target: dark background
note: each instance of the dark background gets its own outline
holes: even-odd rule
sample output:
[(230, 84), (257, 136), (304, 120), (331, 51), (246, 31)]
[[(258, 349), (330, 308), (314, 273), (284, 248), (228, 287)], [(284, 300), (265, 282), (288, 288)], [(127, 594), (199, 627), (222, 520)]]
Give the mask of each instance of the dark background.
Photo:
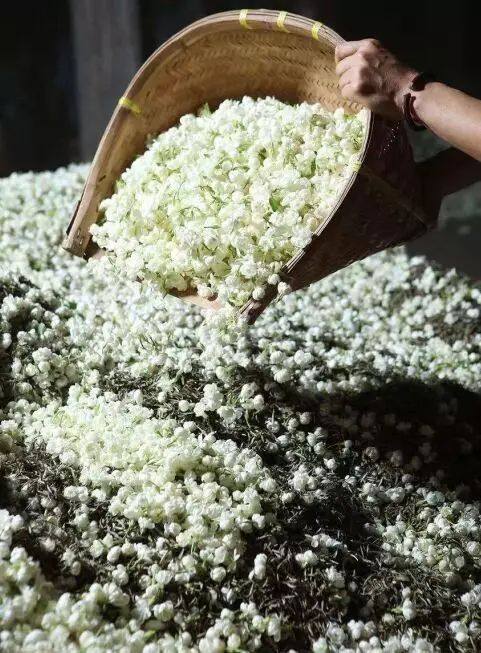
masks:
[[(90, 159), (117, 100), (142, 61), (168, 37), (193, 20), (218, 11), (241, 8), (240, 0), (50, 0), (46, 2), (20, 0), (2, 3), (0, 17), (0, 177), (15, 171), (51, 169), (72, 161), (84, 161)], [(338, 0), (252, 1), (248, 3), (249, 8), (270, 8), (288, 10), (318, 19), (332, 27), (347, 39), (375, 36), (415, 67), (435, 71), (440, 79), (481, 97), (480, 54), (476, 2), (444, 2), (440, 0), (393, 2), (354, 2)]]

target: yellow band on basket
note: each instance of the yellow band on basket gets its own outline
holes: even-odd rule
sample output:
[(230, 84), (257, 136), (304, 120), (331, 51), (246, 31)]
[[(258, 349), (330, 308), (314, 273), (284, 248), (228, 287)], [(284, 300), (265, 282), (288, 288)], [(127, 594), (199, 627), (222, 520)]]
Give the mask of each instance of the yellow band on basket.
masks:
[(241, 9), (239, 15), (239, 22), (241, 26), (245, 29), (249, 30), (253, 28), (252, 27), (248, 25), (247, 20), (248, 9)]
[(319, 32), (321, 28), (323, 25), (321, 22), (317, 21), (312, 25), (311, 34), (313, 39), (318, 40), (319, 40)]
[(137, 115), (141, 114), (141, 109), (139, 105), (132, 100), (125, 96), (123, 96), (118, 100), (118, 105), (127, 109)]
[(277, 19), (276, 23), (278, 30), (288, 33), (290, 33), (289, 32), (285, 25), (285, 21), (287, 16), (287, 12), (285, 11), (281, 11), (278, 16)]

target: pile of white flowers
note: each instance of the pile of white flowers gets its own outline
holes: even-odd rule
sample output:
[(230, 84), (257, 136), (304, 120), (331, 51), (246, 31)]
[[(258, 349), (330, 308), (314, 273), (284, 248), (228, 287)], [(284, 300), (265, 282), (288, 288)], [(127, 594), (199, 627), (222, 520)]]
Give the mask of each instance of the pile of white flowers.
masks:
[(481, 435), (479, 430), (481, 361), (480, 290), (454, 272), (442, 272), (400, 250), (378, 254), (271, 306), (251, 328), (230, 338), (212, 337), (200, 310), (114, 273), (107, 261), (86, 263), (63, 252), (58, 244), (87, 172), (81, 165), (51, 173), (15, 175), (0, 182), (0, 651), (7, 653), (121, 653), (216, 653), (249, 651), (332, 652), (478, 651), (481, 640)]
[(341, 109), (331, 112), (316, 104), (289, 105), (272, 98), (255, 100), (245, 96), (241, 101), (225, 100), (214, 113), (206, 107), (196, 116), (191, 114), (181, 117), (179, 125), (159, 135), (122, 175), (114, 195), (103, 202), (104, 220), (91, 228), (95, 242), (114, 254), (116, 266), (131, 278), (150, 279), (165, 291), (195, 289), (202, 298), (218, 298), (220, 303), (241, 307), (250, 297), (262, 299), (267, 284), (273, 284), (281, 295), (290, 288), (278, 275), (283, 264), (310, 241), (312, 233), (323, 223), (336, 203), (357, 160), (364, 136), (364, 113), (349, 116)]

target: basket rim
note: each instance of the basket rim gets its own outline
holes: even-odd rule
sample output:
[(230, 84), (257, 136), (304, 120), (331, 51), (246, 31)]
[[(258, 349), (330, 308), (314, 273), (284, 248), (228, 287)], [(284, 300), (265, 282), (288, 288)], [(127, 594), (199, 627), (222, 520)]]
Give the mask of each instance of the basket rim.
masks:
[[(214, 25), (217, 31), (263, 31), (282, 32), (299, 36), (322, 43), (326, 41), (334, 47), (345, 41), (339, 34), (319, 21), (298, 14), (270, 9), (241, 9), (216, 13), (199, 19), (186, 26), (163, 42), (146, 60), (135, 73), (119, 103), (114, 110), (100, 141), (93, 159), (79, 203), (70, 223), (63, 247), (76, 254), (74, 241), (91, 201), (91, 197), (95, 192), (95, 185), (91, 178), (98, 167), (111, 133), (125, 117), (125, 113), (135, 113), (138, 106), (135, 100), (157, 65), (166, 65), (170, 58), (176, 55), (179, 47), (186, 48), (210, 33)], [(291, 272), (313, 240), (319, 236), (329, 224), (350, 191), (366, 158), (374, 127), (377, 118), (370, 110), (364, 108), (363, 113), (365, 126), (363, 143), (357, 158), (356, 166), (353, 166), (335, 205), (321, 225), (313, 233), (309, 242), (304, 248), (300, 248), (281, 268), (280, 276), (289, 280)], [(259, 315), (271, 301), (270, 293), (266, 292), (264, 300), (254, 300), (250, 298), (239, 310), (240, 315), (249, 320), (249, 314)], [(94, 250), (91, 238), (82, 249), (83, 258), (90, 258)], [(88, 226), (95, 223), (95, 218)]]

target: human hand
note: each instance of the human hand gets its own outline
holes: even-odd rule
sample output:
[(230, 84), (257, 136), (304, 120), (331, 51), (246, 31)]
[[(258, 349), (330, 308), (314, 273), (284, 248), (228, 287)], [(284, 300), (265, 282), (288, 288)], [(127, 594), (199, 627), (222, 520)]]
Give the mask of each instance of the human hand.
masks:
[(416, 71), (400, 63), (395, 56), (388, 51), (375, 39), (365, 39), (358, 41), (345, 42), (337, 46), (335, 51), (336, 69), (342, 94), (346, 98), (356, 101), (374, 112), (392, 120), (400, 120), (403, 116), (403, 98), (416, 74)]

